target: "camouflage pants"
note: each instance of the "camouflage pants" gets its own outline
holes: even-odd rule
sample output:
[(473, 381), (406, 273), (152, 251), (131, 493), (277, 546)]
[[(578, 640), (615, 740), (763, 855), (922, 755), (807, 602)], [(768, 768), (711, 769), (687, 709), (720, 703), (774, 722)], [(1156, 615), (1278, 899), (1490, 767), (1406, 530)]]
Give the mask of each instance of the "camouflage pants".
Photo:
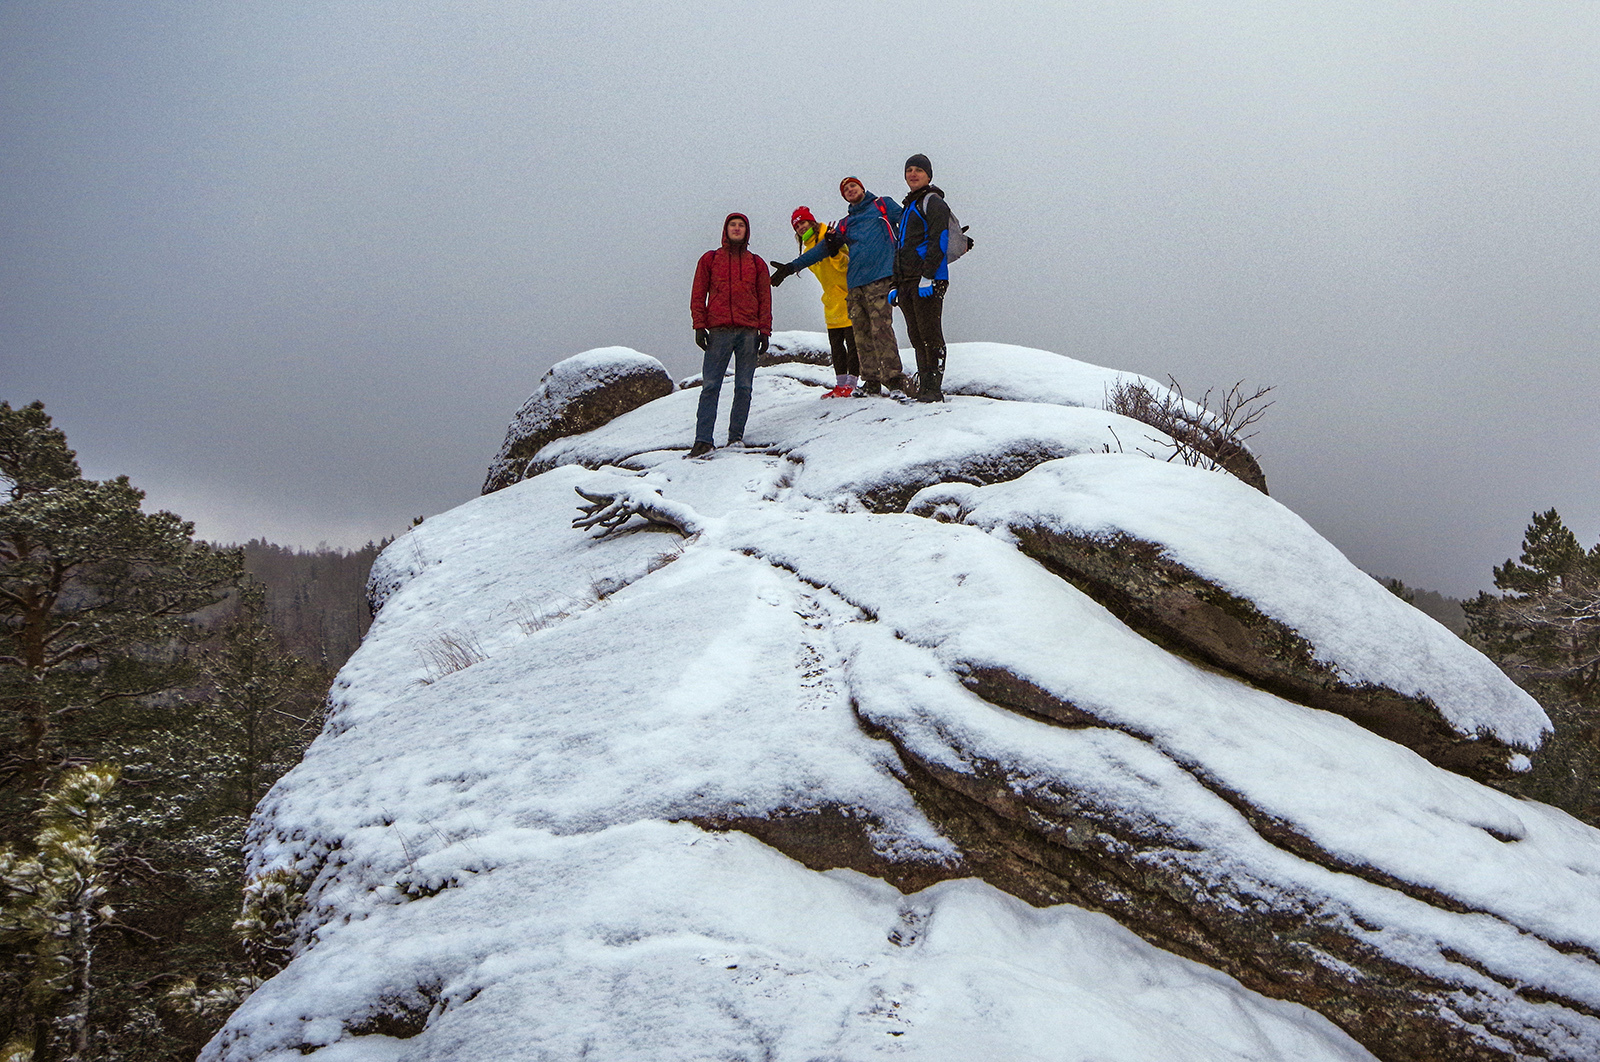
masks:
[(891, 310), (886, 301), (887, 292), (894, 286), (891, 277), (848, 289), (847, 306), (855, 336), (862, 380), (867, 381), (895, 385), (903, 375)]

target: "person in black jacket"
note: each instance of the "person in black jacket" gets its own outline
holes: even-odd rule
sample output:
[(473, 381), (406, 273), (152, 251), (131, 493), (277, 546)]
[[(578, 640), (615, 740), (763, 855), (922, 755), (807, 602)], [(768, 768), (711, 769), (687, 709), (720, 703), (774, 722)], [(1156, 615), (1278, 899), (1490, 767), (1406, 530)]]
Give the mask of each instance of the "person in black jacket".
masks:
[(940, 189), (931, 183), (933, 168), (928, 156), (918, 153), (906, 159), (905, 178), (909, 191), (902, 203), (895, 267), (895, 285), (889, 300), (900, 305), (909, 338), (916, 353), (919, 381), (918, 402), (942, 402), (946, 351), (942, 327), (943, 300), (948, 286), (947, 240), (951, 214)]

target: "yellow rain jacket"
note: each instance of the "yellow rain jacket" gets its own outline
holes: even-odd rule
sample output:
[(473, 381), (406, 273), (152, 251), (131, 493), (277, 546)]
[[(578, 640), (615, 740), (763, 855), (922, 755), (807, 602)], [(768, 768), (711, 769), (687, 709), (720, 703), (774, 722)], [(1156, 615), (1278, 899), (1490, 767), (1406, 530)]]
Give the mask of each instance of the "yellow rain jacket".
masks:
[[(849, 259), (849, 250), (847, 246), (830, 256), (808, 267), (816, 276), (822, 287), (821, 299), (825, 313), (826, 327), (830, 329), (850, 327), (851, 323), (846, 304), (846, 278)], [(811, 249), (824, 237), (829, 228), (820, 221), (813, 229), (809, 239), (800, 241), (802, 253)]]

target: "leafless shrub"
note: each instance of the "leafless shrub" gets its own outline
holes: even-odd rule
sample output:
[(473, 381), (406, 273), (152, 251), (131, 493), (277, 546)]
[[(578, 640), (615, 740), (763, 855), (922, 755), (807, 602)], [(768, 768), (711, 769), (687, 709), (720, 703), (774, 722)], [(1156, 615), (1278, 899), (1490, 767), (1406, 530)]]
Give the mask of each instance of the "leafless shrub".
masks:
[[(1163, 458), (1194, 467), (1227, 471), (1264, 491), (1265, 481), (1244, 443), (1257, 432), (1250, 430), (1274, 403), (1265, 397), (1274, 389), (1266, 386), (1247, 393), (1242, 380), (1214, 399), (1214, 391), (1209, 389), (1197, 400), (1187, 400), (1179, 383), (1169, 375), (1169, 389), (1158, 395), (1143, 381), (1125, 379), (1107, 391), (1103, 408), (1157, 428), (1172, 439), (1172, 452)], [(1140, 450), (1146, 456), (1161, 459), (1160, 455)]]
[[(1110, 443), (1103, 444), (1100, 450), (1094, 452), (1099, 452), (1108, 454), (1125, 452), (1119, 436), (1111, 426), (1107, 424), (1107, 430), (1111, 432), (1112, 437), (1115, 442), (1115, 450)], [(1105, 408), (1110, 409), (1109, 405)]]
[(422, 658), (429, 672), (429, 677), (423, 682), (430, 683), (444, 676), (464, 669), (487, 658), (487, 654), (478, 642), (475, 635), (467, 631), (444, 630), (438, 633), (429, 641), (417, 647), (417, 651)]

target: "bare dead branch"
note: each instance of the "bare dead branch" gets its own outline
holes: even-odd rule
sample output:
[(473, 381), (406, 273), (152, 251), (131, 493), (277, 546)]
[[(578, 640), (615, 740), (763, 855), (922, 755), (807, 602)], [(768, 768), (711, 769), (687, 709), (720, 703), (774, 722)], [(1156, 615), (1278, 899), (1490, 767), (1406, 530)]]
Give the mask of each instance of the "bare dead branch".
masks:
[(616, 532), (635, 515), (648, 522), (671, 528), (686, 536), (697, 534), (704, 526), (702, 517), (687, 505), (668, 501), (655, 489), (626, 483), (613, 491), (592, 492), (580, 487), (574, 489), (587, 503), (577, 506), (582, 515), (573, 519), (572, 526), (576, 529), (599, 529), (596, 537), (604, 538)]

